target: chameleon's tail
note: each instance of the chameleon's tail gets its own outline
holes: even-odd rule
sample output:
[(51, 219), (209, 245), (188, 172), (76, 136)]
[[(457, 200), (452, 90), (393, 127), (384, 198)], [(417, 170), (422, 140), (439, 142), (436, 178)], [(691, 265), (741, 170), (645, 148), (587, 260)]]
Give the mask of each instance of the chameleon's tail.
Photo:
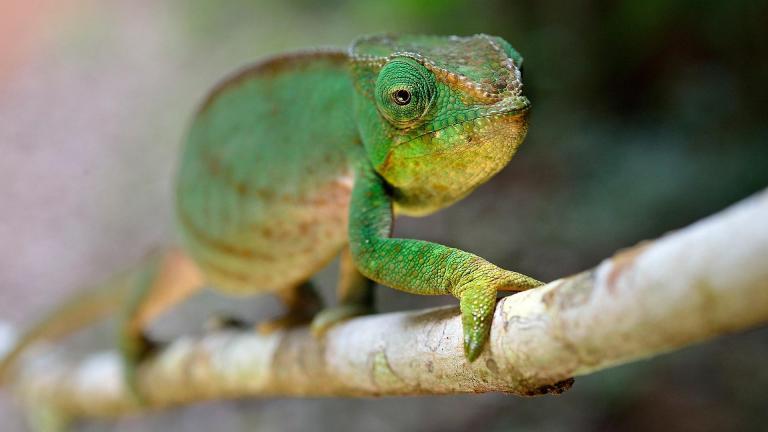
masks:
[(100, 319), (111, 315), (118, 310), (126, 311), (126, 316), (138, 319), (135, 323), (141, 329), (156, 316), (171, 306), (181, 301), (204, 286), (205, 279), (194, 261), (177, 248), (167, 248), (150, 254), (132, 269), (117, 275), (103, 284), (74, 296), (53, 311), (44, 319), (25, 333), (4, 358), (0, 359), (0, 385), (4, 382), (19, 358), (28, 347), (43, 340), (56, 340)]
[(42, 320), (22, 335), (15, 345), (0, 361), (0, 384), (4, 383), (19, 358), (27, 348), (36, 343), (46, 340), (56, 340), (109, 315), (120, 307), (128, 297), (132, 287), (132, 282), (138, 273), (136, 269), (117, 275), (103, 284), (75, 295), (50, 313)]

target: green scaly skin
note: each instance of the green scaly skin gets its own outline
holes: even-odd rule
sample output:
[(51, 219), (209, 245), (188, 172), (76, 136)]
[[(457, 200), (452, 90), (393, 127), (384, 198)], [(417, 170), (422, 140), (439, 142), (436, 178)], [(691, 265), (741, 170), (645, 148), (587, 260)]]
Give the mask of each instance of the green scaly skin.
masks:
[[(451, 294), (460, 299), (465, 336), (465, 351), (469, 361), (478, 357), (487, 338), (498, 289), (524, 290), (539, 285), (538, 281), (498, 267), (470, 253), (424, 241), (389, 238), (394, 214), (425, 215), (458, 201), (505, 166), (526, 134), (529, 102), (521, 93), (520, 55), (501, 38), (479, 35), (465, 38), (421, 36), (376, 36), (358, 39), (347, 53), (320, 52), (277, 58), (241, 73), (213, 91), (193, 123), (179, 177), (179, 218), (188, 250), (217, 287), (234, 293), (289, 289), (314, 274), (348, 242), (357, 270), (378, 283), (416, 294)], [(333, 323), (325, 312), (323, 322)], [(351, 196), (347, 185), (355, 184)]]
[[(316, 51), (275, 57), (241, 71), (215, 88), (200, 107), (190, 127), (177, 178), (177, 220), (184, 252), (196, 264), (208, 285), (229, 294), (277, 293), (289, 306), (290, 317), (306, 316), (316, 299), (307, 302), (310, 277), (343, 250), (338, 305), (315, 315), (313, 328), (317, 334), (343, 319), (371, 311), (371, 281), (415, 294), (430, 295), (450, 294), (459, 299), (464, 333), (464, 350), (469, 362), (478, 358), (488, 337), (498, 290), (525, 290), (541, 284), (534, 279), (498, 267), (471, 253), (425, 241), (389, 237), (395, 215), (426, 215), (455, 203), (502, 169), (510, 160), (526, 134), (529, 102), (521, 93), (520, 56), (505, 40), (490, 36), (453, 37), (384, 35), (362, 38), (353, 43), (348, 52)], [(131, 385), (133, 368), (148, 344), (137, 329), (125, 325), (122, 340)], [(143, 281), (127, 307), (125, 322), (130, 322), (152, 291), (153, 281)]]

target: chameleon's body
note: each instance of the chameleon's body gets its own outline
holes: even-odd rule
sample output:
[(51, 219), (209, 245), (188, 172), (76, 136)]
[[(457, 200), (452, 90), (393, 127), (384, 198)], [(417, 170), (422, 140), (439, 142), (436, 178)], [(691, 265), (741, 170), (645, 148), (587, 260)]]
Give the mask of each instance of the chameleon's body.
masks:
[(353, 184), (354, 163), (365, 157), (351, 108), (354, 89), (350, 77), (345, 71), (347, 57), (341, 53), (320, 52), (273, 59), (244, 71), (227, 81), (210, 95), (199, 111), (190, 132), (177, 182), (177, 219), (186, 247), (214, 287), (230, 292), (246, 294), (293, 289), (334, 258), (345, 243), (349, 200)]
[[(124, 354), (133, 363), (142, 357), (142, 329), (164, 309), (205, 284), (231, 294), (275, 293), (289, 306), (289, 314), (275, 325), (291, 324), (314, 312), (315, 298), (308, 281), (313, 274), (341, 252), (339, 305), (316, 315), (312, 326), (319, 333), (335, 322), (369, 311), (371, 280), (416, 294), (451, 294), (460, 299), (467, 357), (472, 361), (480, 354), (489, 331), (497, 290), (523, 290), (540, 284), (536, 280), (497, 267), (470, 253), (425, 241), (390, 238), (393, 214), (427, 215), (462, 198), (506, 165), (525, 136), (528, 101), (521, 93), (520, 56), (504, 40), (482, 35), (467, 38), (414, 36), (361, 38), (346, 52), (322, 51), (275, 57), (243, 71), (221, 84), (208, 96), (197, 113), (188, 136), (177, 179), (176, 216), (182, 239), (182, 248), (152, 256), (135, 271), (115, 282), (134, 294), (119, 297), (127, 311), (122, 334)], [(26, 346), (32, 339), (73, 327), (72, 321), (84, 321), (81, 303), (75, 302), (47, 324), (69, 320), (55, 331), (34, 330), (19, 346)], [(93, 316), (107, 308), (94, 307)]]

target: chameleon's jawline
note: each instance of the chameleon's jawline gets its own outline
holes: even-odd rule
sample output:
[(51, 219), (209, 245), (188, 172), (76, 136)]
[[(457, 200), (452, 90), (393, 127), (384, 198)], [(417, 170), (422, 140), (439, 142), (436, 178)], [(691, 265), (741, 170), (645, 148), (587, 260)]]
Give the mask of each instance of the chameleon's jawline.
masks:
[(471, 122), (475, 122), (482, 119), (486, 119), (490, 117), (501, 117), (508, 118), (525, 115), (529, 112), (531, 107), (530, 102), (528, 102), (523, 107), (517, 108), (512, 108), (482, 115), (475, 118), (457, 122), (429, 132), (419, 135), (393, 145), (392, 148), (393, 149), (402, 145), (410, 143), (415, 140), (423, 138), (430, 135), (434, 135), (444, 130), (460, 125)]

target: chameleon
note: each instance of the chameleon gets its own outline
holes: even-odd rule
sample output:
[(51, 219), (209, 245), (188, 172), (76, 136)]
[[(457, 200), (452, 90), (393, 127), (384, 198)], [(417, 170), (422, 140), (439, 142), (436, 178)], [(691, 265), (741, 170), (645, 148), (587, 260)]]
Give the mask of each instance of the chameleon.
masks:
[[(498, 291), (521, 291), (541, 285), (536, 279), (499, 267), (472, 253), (422, 240), (392, 237), (393, 220), (400, 215), (425, 216), (459, 201), (506, 166), (527, 134), (530, 101), (522, 94), (522, 56), (502, 38), (482, 34), (468, 36), (386, 35), (362, 36), (346, 50), (321, 49), (277, 55), (240, 70), (213, 88), (198, 108), (189, 127), (176, 175), (175, 220), (180, 240), (176, 246), (152, 252), (130, 270), (74, 297), (22, 337), (0, 367), (4, 375), (25, 348), (37, 340), (64, 335), (98, 318), (120, 312), (119, 338), (129, 383), (136, 377), (131, 373), (155, 345), (146, 335), (147, 326), (160, 314), (206, 286), (228, 295), (274, 294), (286, 305), (285, 315), (262, 323), (257, 327), (264, 332), (306, 323), (319, 338), (332, 326), (347, 319), (373, 312), (373, 288), (375, 283), (419, 295), (453, 295), (459, 300), (465, 357), (471, 362), (478, 358), (487, 342)], [(312, 283), (311, 276), (338, 256), (340, 261), (336, 305), (323, 309)]]

